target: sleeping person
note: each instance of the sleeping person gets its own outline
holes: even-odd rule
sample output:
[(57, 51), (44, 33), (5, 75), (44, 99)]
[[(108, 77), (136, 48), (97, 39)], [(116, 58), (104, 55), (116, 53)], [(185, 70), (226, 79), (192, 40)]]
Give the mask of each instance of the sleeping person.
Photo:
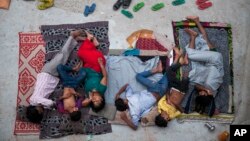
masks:
[[(60, 64), (57, 68), (58, 72), (63, 84), (63, 97), (62, 95), (59, 99), (59, 102), (57, 103), (58, 111), (62, 113), (69, 113), (70, 117), (72, 121), (76, 121), (80, 120), (81, 116), (81, 112), (80, 111), (82, 99), (80, 95), (75, 90), (80, 84), (81, 83), (84, 81), (86, 74), (83, 68), (81, 68), (81, 63), (78, 64), (78, 65), (73, 68), (70, 67), (65, 65)], [(78, 75), (76, 76), (72, 76), (68, 73), (73, 72), (73, 71), (78, 72)]]

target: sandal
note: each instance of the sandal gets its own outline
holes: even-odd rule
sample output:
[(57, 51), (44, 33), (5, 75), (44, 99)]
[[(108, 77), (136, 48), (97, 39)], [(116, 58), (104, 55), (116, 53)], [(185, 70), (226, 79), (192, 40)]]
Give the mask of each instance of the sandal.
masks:
[(157, 11), (164, 7), (165, 6), (164, 3), (158, 3), (154, 5), (151, 7), (152, 12), (153, 11)]
[(38, 5), (37, 8), (40, 10), (44, 10), (53, 6), (54, 4), (54, 0), (48, 0), (47, 2), (43, 2), (43, 3)]
[(207, 2), (203, 3), (198, 6), (198, 9), (203, 10), (204, 10), (212, 6), (212, 2), (208, 1), (210, 2)]
[(84, 13), (83, 13), (86, 18), (90, 13), (90, 7), (87, 5), (86, 4), (84, 11)]
[(132, 0), (123, 0), (123, 8), (125, 9), (129, 8), (130, 5)]
[(133, 18), (133, 14), (129, 11), (123, 9), (122, 11), (121, 9), (121, 13), (127, 17), (131, 19)]
[(89, 14), (93, 13), (95, 11), (96, 5), (94, 2), (89, 8)]
[(196, 0), (196, 5), (199, 5), (209, 0)]
[(181, 5), (185, 3), (185, 0), (176, 0), (172, 2), (172, 5), (175, 6)]
[(113, 6), (113, 10), (117, 11), (121, 6), (123, 4), (123, 0), (117, 0), (117, 1)]
[(144, 2), (139, 2), (141, 3), (137, 3), (133, 8), (134, 13), (135, 12), (139, 11), (143, 6), (144, 8), (145, 3), (144, 5)]

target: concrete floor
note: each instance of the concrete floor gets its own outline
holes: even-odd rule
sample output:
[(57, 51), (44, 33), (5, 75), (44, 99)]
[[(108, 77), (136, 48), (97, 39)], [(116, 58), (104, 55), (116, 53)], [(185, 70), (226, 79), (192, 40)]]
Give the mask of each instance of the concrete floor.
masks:
[[(233, 29), (234, 67), (234, 86), (236, 115), (235, 124), (250, 124), (250, 110), (246, 108), (250, 105), (250, 96), (247, 94), (250, 87), (249, 78), (250, 80), (249, 65), (250, 59), (249, 32), (250, 18), (249, 14), (250, 4), (250, 0), (210, 0), (215, 4), (211, 8), (204, 11), (198, 10), (195, 4), (195, 0), (187, 0), (185, 5), (175, 7), (171, 5), (171, 0), (145, 0), (145, 7), (138, 12), (134, 14), (135, 19), (128, 19), (119, 13), (112, 10), (112, 6), (115, 0), (102, 0), (104, 1), (92, 0), (97, 3), (97, 9), (93, 14), (86, 18), (82, 13), (78, 13), (73, 9), (57, 6), (44, 11), (37, 10), (35, 6), (36, 2), (32, 2), (20, 0), (11, 0), (10, 10), (0, 10), (0, 84), (0, 141), (9, 141), (22, 140), (29, 141), (39, 140), (38, 136), (14, 136), (13, 134), (15, 115), (18, 73), (18, 32), (28, 32), (32, 31), (39, 32), (39, 25), (50, 24), (78, 23), (93, 21), (109, 20), (110, 26), (110, 30), (109, 34), (111, 43), (110, 48), (115, 49), (122, 48), (126, 48), (127, 44), (125, 40), (128, 35), (134, 31), (143, 28), (150, 29), (168, 35), (170, 39), (173, 39), (171, 21), (174, 20), (180, 20), (189, 15), (196, 15), (200, 16), (202, 21), (213, 21), (230, 23)], [(94, 136), (92, 140), (128, 140), (135, 141), (139, 140), (148, 141), (162, 140), (177, 141), (185, 140), (190, 141), (210, 141), (215, 140), (218, 133), (225, 130), (229, 130), (229, 125), (215, 124), (216, 128), (215, 132), (210, 132), (204, 127), (204, 123), (196, 122), (188, 122), (180, 124), (173, 120), (167, 128), (163, 129), (155, 127), (151, 127), (141, 128), (137, 131), (133, 131), (125, 126), (112, 125), (113, 132), (109, 134)], [(82, 140), (87, 140), (90, 136), (80, 135), (74, 135), (54, 140), (71, 140), (75, 141)], [(152, 4), (165, 1), (166, 7), (158, 12), (154, 12), (150, 10)], [(132, 6), (138, 1), (134, 0)], [(84, 5), (84, 3), (79, 3), (79, 5)], [(55, 0), (58, 2), (61, 0)]]

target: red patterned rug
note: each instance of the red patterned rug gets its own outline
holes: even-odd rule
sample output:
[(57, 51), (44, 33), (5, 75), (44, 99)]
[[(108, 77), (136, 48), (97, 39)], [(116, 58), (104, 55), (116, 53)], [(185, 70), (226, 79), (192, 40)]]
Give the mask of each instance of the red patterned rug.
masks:
[[(42, 37), (40, 33), (19, 33), (19, 62), (18, 71), (19, 75), (18, 84), (17, 105), (17, 106), (22, 105), (29, 105), (28, 99), (29, 99), (33, 92), (36, 80), (37, 75), (41, 70), (43, 66), (45, 58), (45, 51), (44, 42)], [(39, 132), (39, 125), (30, 123), (31, 122), (27, 122), (21, 121), (17, 116), (15, 123), (15, 125), (14, 134), (19, 135), (38, 134)]]

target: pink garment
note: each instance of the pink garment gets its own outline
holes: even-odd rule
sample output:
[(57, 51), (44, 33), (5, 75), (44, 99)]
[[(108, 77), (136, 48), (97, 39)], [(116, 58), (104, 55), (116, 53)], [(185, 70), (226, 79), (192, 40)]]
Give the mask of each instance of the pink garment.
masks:
[(42, 105), (46, 108), (48, 108), (52, 106), (53, 105), (53, 101), (49, 99), (48, 98), (52, 92), (53, 92), (57, 85), (59, 81), (59, 78), (51, 75), (47, 73), (42, 72), (37, 75), (37, 80), (35, 85), (35, 89), (29, 100), (30, 104), (34, 106), (41, 104)]

